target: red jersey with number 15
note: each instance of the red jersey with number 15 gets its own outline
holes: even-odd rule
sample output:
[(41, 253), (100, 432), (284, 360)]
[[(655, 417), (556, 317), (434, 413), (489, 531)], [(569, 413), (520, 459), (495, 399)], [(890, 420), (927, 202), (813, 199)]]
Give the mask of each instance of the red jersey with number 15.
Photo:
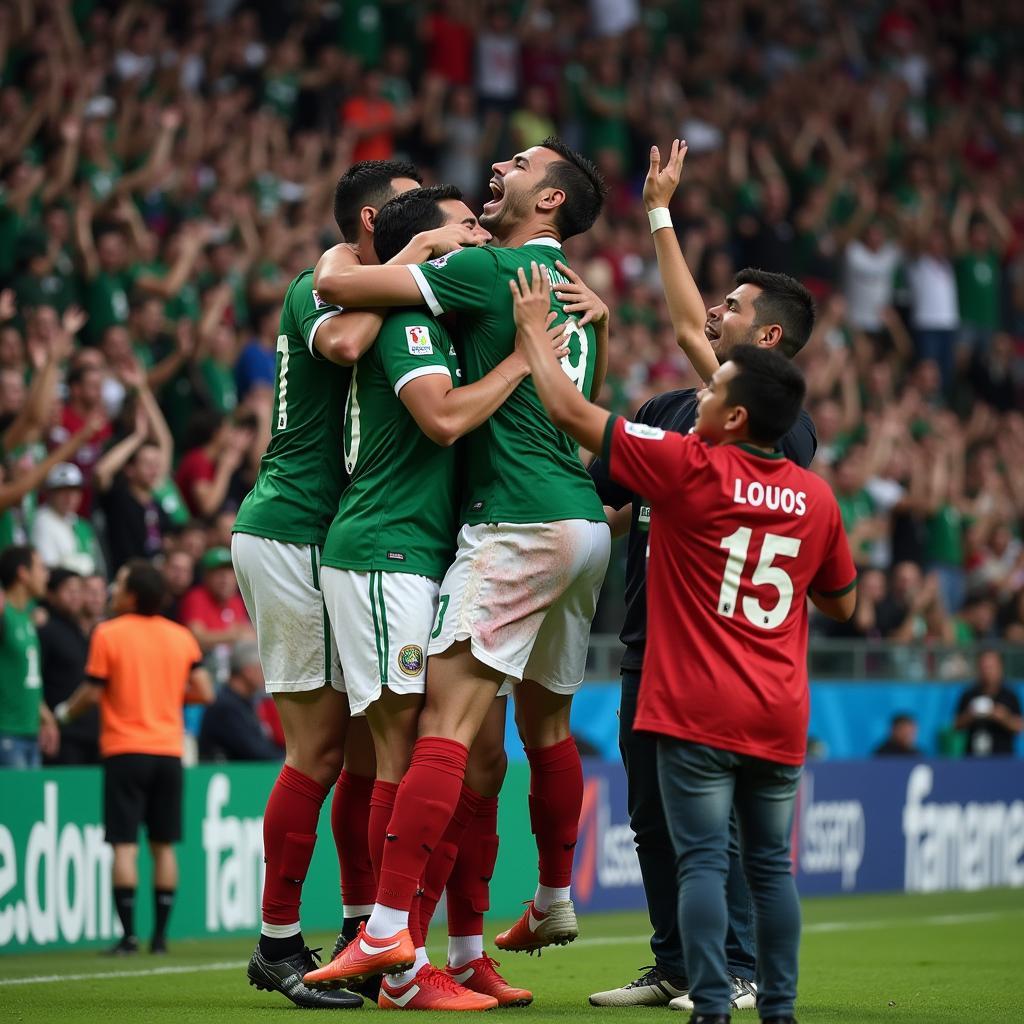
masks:
[(800, 765), (805, 757), (809, 708), (807, 677), (808, 590), (837, 597), (855, 586), (856, 572), (833, 493), (819, 477), (778, 455), (740, 444), (710, 446), (696, 435), (685, 436), (612, 417), (605, 434), (604, 455), (611, 477), (651, 500), (647, 586), (648, 632), (635, 728), (785, 764)]

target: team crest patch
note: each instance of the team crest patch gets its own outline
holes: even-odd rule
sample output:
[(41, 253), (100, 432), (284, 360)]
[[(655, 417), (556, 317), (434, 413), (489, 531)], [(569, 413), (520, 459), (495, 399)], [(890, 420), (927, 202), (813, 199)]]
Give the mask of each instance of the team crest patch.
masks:
[(408, 349), (411, 355), (432, 355), (432, 346), (428, 328), (425, 326), (407, 326), (405, 330), (407, 338)]
[(400, 650), (398, 657), (398, 664), (401, 671), (408, 676), (417, 676), (422, 670), (424, 661), (422, 648), (417, 645), (407, 645)]
[(662, 440), (666, 434), (663, 429), (650, 426), (643, 424), (627, 421), (624, 428), (627, 434), (638, 437), (653, 440)]

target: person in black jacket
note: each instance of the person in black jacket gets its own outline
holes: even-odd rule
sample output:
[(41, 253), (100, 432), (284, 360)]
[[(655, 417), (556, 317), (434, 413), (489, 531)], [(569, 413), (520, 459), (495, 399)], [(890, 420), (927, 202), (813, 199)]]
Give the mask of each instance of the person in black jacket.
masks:
[[(39, 636), (41, 669), (45, 702), (52, 709), (69, 698), (83, 680), (88, 651), (88, 637), (78, 621), (84, 597), (82, 576), (67, 569), (57, 568), (50, 573), (45, 604), (47, 619), (37, 630)], [(76, 765), (97, 764), (99, 760), (98, 742), (99, 720), (98, 709), (94, 707), (74, 721), (60, 727), (60, 748), (54, 757), (45, 759), (46, 764)]]
[[(614, 537), (628, 531), (625, 617), (620, 637), (626, 648), (621, 667), (620, 748), (628, 780), (627, 800), (654, 934), (650, 942), (656, 965), (636, 980), (620, 988), (595, 993), (589, 998), (592, 1005), (657, 1005), (671, 1002), (674, 1008), (692, 1010), (676, 910), (678, 904), (675, 856), (666, 823), (658, 780), (655, 735), (633, 731), (646, 637), (646, 558), (650, 520), (650, 503), (611, 480), (600, 458), (589, 467), (600, 497), (613, 512), (609, 517)], [(734, 345), (749, 343), (777, 348), (790, 359), (802, 349), (811, 335), (815, 317), (814, 299), (802, 285), (790, 276), (747, 268), (736, 274), (734, 289), (716, 306), (707, 311), (684, 260), (667, 207), (680, 178), (687, 146), (676, 141), (664, 171), (657, 148), (652, 148), (650, 171), (643, 190), (667, 302), (679, 344), (702, 379), (707, 382)], [(754, 939), (751, 901), (739, 858), (738, 836), (735, 825), (727, 884), (729, 915), (726, 951), (733, 982), (733, 1009), (753, 1008), (756, 1001)], [(686, 435), (693, 427), (697, 408), (697, 389), (673, 390), (648, 400), (633, 421)], [(818, 445), (813, 419), (803, 410), (797, 423), (782, 440), (782, 452), (801, 467), (808, 468)], [(559, 286), (559, 294), (571, 293), (577, 285)], [(685, 652), (680, 652), (680, 671), (685, 672)]]
[(282, 758), (283, 752), (268, 736), (257, 713), (256, 700), (264, 691), (264, 680), (256, 641), (240, 641), (235, 647), (231, 656), (229, 680), (218, 690), (214, 703), (205, 710), (199, 736), (199, 752), (202, 760), (276, 761)]

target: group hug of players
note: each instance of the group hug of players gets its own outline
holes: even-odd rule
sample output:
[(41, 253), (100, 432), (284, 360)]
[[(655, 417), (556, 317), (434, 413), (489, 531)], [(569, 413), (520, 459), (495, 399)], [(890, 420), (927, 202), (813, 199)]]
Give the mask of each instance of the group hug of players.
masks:
[[(337, 184), (334, 215), (345, 240), (292, 282), (281, 314), (271, 443), (236, 521), (231, 555), (286, 737), (287, 759), (268, 800), (264, 822), (265, 874), (260, 941), (248, 966), (249, 981), (304, 1006), (354, 1008), (364, 993), (388, 1009), (480, 1010), (531, 1003), (533, 994), (504, 980), (484, 948), (483, 919), (498, 849), (497, 802), (505, 771), (505, 713), (509, 693), (530, 767), (530, 818), (538, 853), (539, 884), (519, 922), (493, 940), (498, 949), (526, 952), (573, 941), (579, 931), (569, 889), (583, 792), (582, 764), (568, 725), (571, 701), (584, 676), (590, 628), (614, 533), (630, 532), (621, 729), (632, 819), (653, 923), (655, 966), (628, 985), (590, 996), (592, 1005), (672, 1004), (700, 1022), (728, 1021), (731, 1009), (756, 1005), (762, 1021), (792, 1020), (800, 912), (789, 869), (788, 838), (807, 729), (806, 598), (837, 619), (853, 614), (855, 572), (832, 492), (806, 468), (816, 444), (800, 373), (789, 361), (812, 331), (814, 302), (792, 278), (748, 269), (720, 305), (707, 312), (683, 260), (667, 208), (681, 175), (686, 145), (675, 142), (663, 169), (656, 148), (643, 194), (678, 342), (708, 387), (658, 395), (630, 422), (593, 405), (607, 368), (608, 308), (565, 263), (562, 242), (589, 229), (601, 211), (605, 188), (591, 163), (553, 138), (492, 167), (491, 196), (478, 219), (451, 185), (424, 187), (411, 164), (375, 161), (354, 165)], [(303, 942), (298, 907), (323, 803), (333, 786), (332, 825), (339, 858), (344, 925), (329, 963)], [(426, 933), (441, 894), (446, 892), (449, 944), (444, 967), (428, 963)], [(587, 471), (579, 448), (600, 454)]]

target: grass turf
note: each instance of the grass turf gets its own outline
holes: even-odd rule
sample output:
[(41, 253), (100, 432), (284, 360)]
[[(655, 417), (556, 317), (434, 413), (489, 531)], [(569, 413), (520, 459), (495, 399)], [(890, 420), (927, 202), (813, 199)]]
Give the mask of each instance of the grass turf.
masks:
[[(837, 1022), (916, 1024), (962, 1020), (1007, 1024), (1024, 1020), (1024, 890), (999, 890), (971, 894), (897, 895), (806, 900), (798, 1014), (802, 1024)], [(243, 969), (253, 944), (249, 938), (178, 941), (168, 957), (99, 958), (93, 950), (0, 956), (0, 1018), (5, 1022), (79, 1024), (139, 1020), (154, 1024), (270, 1022), (296, 1010), (283, 998), (248, 987)], [(627, 983), (650, 958), (643, 914), (590, 915), (581, 920), (581, 939), (569, 947), (550, 950), (541, 957), (505, 955), (502, 971), (513, 983), (533, 988), (537, 1000), (531, 1008), (499, 1011), (545, 1024), (575, 1016), (637, 1019), (665, 1011), (649, 1008), (596, 1010), (585, 1002), (590, 992)], [(756, 1023), (754, 1011), (738, 1011), (733, 1021)], [(330, 949), (335, 936), (310, 936)], [(415, 1020), (427, 1022), (445, 1015), (420, 1013)], [(505, 924), (488, 922), (491, 937)]]

